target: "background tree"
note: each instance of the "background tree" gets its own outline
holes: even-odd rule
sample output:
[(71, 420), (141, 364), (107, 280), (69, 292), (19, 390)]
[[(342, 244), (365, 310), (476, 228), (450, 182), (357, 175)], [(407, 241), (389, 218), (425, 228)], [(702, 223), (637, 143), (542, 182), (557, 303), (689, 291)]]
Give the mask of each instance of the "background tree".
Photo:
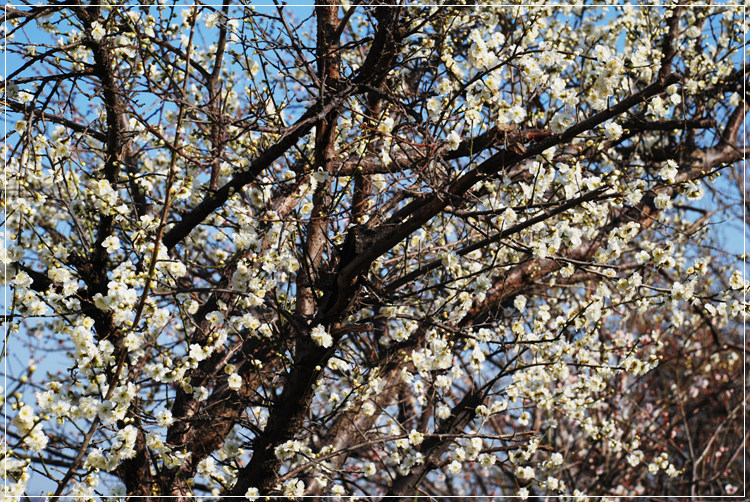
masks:
[(6, 133), (4, 280), (11, 288), (6, 317), (6, 447), (2, 452), (5, 495), (170, 496), (179, 501), (195, 496), (391, 495), (410, 500), (416, 495), (714, 495), (743, 493), (743, 314), (746, 308), (738, 235), (723, 241), (714, 228), (742, 215), (745, 102), (743, 9), (719, 6), (453, 7), (332, 3), (304, 8), (234, 6), (226, 2), (217, 6), (31, 6), (5, 9), (8, 70), (2, 91), (13, 129)]

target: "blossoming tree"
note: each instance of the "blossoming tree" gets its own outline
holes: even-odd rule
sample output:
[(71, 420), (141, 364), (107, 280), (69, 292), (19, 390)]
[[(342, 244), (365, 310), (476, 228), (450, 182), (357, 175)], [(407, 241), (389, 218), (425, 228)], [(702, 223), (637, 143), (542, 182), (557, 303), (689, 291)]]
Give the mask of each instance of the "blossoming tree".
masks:
[(714, 229), (737, 212), (731, 198), (741, 197), (746, 105), (743, 36), (748, 27), (741, 7), (697, 6), (426, 7), (372, 3), (252, 7), (225, 3), (214, 6), (51, 5), (5, 8), (8, 62), (3, 89), (10, 130), (6, 133), (4, 282), (10, 287), (5, 314), (3, 495), (174, 497), (177, 502), (196, 497), (396, 496), (410, 501), (417, 495), (549, 496), (718, 495), (743, 492), (743, 280), (741, 259)]

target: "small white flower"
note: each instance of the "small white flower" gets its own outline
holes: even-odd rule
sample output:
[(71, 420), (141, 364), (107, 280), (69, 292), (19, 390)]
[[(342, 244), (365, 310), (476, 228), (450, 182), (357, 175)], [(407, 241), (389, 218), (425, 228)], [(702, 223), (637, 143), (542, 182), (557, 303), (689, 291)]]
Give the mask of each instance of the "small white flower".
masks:
[(161, 410), (157, 415), (157, 424), (161, 427), (168, 427), (172, 425), (175, 421), (170, 410)]
[(310, 336), (316, 344), (322, 347), (327, 348), (331, 347), (333, 343), (333, 339), (331, 335), (327, 333), (324, 327), (320, 324), (311, 330)]
[(675, 178), (678, 172), (678, 164), (673, 160), (668, 160), (665, 165), (657, 173), (660, 178), (670, 183), (675, 183)]
[(731, 94), (729, 98), (728, 103), (730, 107), (735, 107), (739, 106), (740, 102), (740, 98), (739, 93), (735, 92)]
[(640, 450), (636, 450), (636, 451), (629, 455), (628, 455), (626, 459), (629, 464), (633, 467), (637, 466), (641, 461), (643, 454)]
[(746, 283), (744, 279), (741, 271), (735, 270), (732, 275), (729, 282), (730, 288), (734, 290), (738, 290), (744, 288)]
[(608, 122), (604, 127), (604, 133), (606, 138), (610, 140), (615, 140), (619, 139), (622, 135), (623, 131), (622, 127), (618, 124), (614, 122)]
[(686, 30), (685, 35), (690, 38), (696, 38), (700, 36), (701, 35), (701, 31), (699, 27), (694, 25), (695, 26), (692, 26)]
[(442, 109), (442, 103), (439, 99), (435, 97), (431, 97), (426, 104), (429, 115), (432, 120), (439, 120)]
[(530, 423), (531, 416), (528, 411), (524, 411), (520, 416), (518, 420), (519, 424), (526, 426)]
[(650, 257), (649, 253), (645, 250), (642, 250), (637, 253), (636, 253), (635, 257), (636, 263), (641, 264), (645, 263)]
[(453, 460), (448, 466), (448, 471), (452, 474), (457, 474), (462, 470), (462, 466), (461, 463), (456, 460)]
[(517, 310), (522, 313), (525, 309), (527, 303), (527, 299), (526, 297), (522, 295), (517, 295), (514, 301), (514, 305)]
[(519, 479), (523, 481), (527, 481), (533, 478), (535, 474), (535, 472), (533, 468), (529, 466), (519, 467), (516, 470), (516, 475)]
[(206, 400), (208, 398), (209, 392), (207, 388), (203, 386), (200, 386), (194, 389), (192, 394), (194, 399), (201, 402)]
[(567, 278), (571, 277), (574, 273), (575, 271), (575, 267), (571, 264), (569, 264), (559, 270), (562, 277)]
[(124, 339), (123, 344), (129, 351), (134, 351), (141, 347), (144, 342), (144, 337), (140, 334), (130, 332)]
[(688, 200), (698, 200), (702, 199), (704, 195), (703, 186), (699, 182), (693, 181), (688, 181), (682, 186), (681, 191), (682, 194), (685, 195)]
[[(26, 91), (19, 91), (16, 97), (17, 100), (22, 103), (27, 103), (31, 102), (34, 98), (33, 94)], [(25, 130), (26, 128), (26, 121), (21, 121), (18, 123), (23, 122), (22, 129)], [(18, 126), (17, 129), (18, 130)]]
[(672, 208), (672, 201), (668, 194), (662, 193), (655, 198), (654, 203), (657, 209), (661, 209), (663, 210)]
[(198, 362), (204, 360), (207, 356), (206, 351), (198, 344), (190, 344), (189, 351), (189, 357), (193, 359)]
[(444, 390), (450, 387), (452, 383), (452, 379), (447, 375), (438, 375), (434, 382), (434, 386), (439, 389), (443, 389)]
[(461, 141), (461, 137), (454, 129), (447, 135), (446, 148), (447, 151), (452, 151), (456, 150), (459, 146)]
[(248, 489), (245, 494), (245, 498), (250, 501), (252, 502), (258, 499), (259, 497), (259, 492), (258, 488), (252, 487), (248, 488)]
[(560, 481), (558, 479), (551, 476), (548, 476), (548, 477), (546, 481), (547, 487), (551, 490), (558, 490), (560, 485)]
[(29, 426), (34, 422), (35, 418), (33, 410), (30, 405), (24, 405), (19, 411), (16, 419), (18, 423), (22, 424), (25, 426)]
[(443, 405), (438, 406), (437, 410), (437, 414), (438, 418), (442, 420), (446, 420), (451, 414), (451, 408), (448, 406), (443, 404)]
[(494, 455), (490, 455), (485, 453), (483, 453), (479, 455), (478, 460), (481, 466), (486, 468), (492, 466), (496, 463), (497, 459)]
[(30, 276), (24, 271), (21, 271), (16, 274), (13, 281), (14, 285), (18, 288), (25, 289), (29, 288), (33, 282)]
[(493, 402), (490, 407), (490, 413), (493, 414), (502, 412), (508, 409), (508, 401), (506, 400), (500, 400), (498, 401), (493, 401)]
[(565, 111), (561, 111), (556, 114), (550, 122), (550, 127), (553, 132), (561, 132), (568, 128), (575, 122), (575, 118), (573, 114), (569, 112)]
[(416, 446), (420, 445), (423, 441), (424, 439), (424, 435), (415, 430), (412, 430), (409, 435), (408, 440), (409, 440), (409, 444)]
[(367, 416), (371, 416), (375, 413), (376, 409), (375, 405), (371, 402), (367, 401), (362, 407), (362, 410), (365, 414)]
[(519, 105), (515, 105), (508, 110), (508, 117), (515, 123), (521, 123), (526, 117), (526, 110)]
[(316, 182), (321, 183), (325, 181), (328, 177), (328, 174), (321, 168), (319, 168), (316, 172), (312, 174), (312, 176)]
[(237, 390), (241, 388), (242, 384), (242, 378), (236, 373), (232, 373), (228, 378), (228, 385), (230, 389)]
[(664, 100), (659, 96), (655, 96), (651, 101), (648, 106), (647, 110), (647, 114), (652, 115), (658, 117), (662, 117), (666, 116), (669, 110), (665, 106)]
[(294, 498), (299, 497), (304, 495), (305, 485), (303, 481), (293, 478), (284, 483), (284, 496)]
[(486, 419), (490, 414), (490, 410), (484, 405), (478, 405), (475, 410), (477, 415), (478, 416), (482, 418), (482, 419)]
[(110, 399), (99, 404), (98, 408), (97, 413), (102, 422), (106, 424), (110, 424), (116, 421), (115, 413), (114, 404)]
[(370, 462), (368, 462), (364, 467), (363, 473), (365, 477), (369, 477), (373, 476), (376, 472), (376, 467), (374, 463)]
[(96, 42), (100, 42), (106, 33), (106, 32), (99, 22), (94, 22), (91, 26), (91, 36)]
[(259, 64), (257, 61), (253, 61), (250, 66), (249, 71), (252, 77), (254, 77), (260, 70), (261, 69)]
[(223, 325), (225, 320), (225, 316), (221, 312), (217, 311), (214, 311), (209, 313), (205, 316), (206, 322), (207, 320), (212, 327), (217, 327)]
[(206, 28), (211, 29), (217, 26), (221, 21), (222, 16), (221, 13), (216, 12), (207, 15), (204, 21)]
[(693, 285), (689, 282), (686, 286), (679, 282), (674, 282), (670, 294), (674, 300), (690, 300), (693, 296)]

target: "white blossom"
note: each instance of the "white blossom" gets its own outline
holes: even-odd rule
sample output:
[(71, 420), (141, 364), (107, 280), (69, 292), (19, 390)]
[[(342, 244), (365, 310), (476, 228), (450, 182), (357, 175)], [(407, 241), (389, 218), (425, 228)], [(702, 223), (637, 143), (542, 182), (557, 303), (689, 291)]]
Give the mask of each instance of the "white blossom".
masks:
[(91, 24), (91, 33), (90, 31), (91, 36), (96, 42), (100, 42), (106, 33), (106, 32), (99, 22), (96, 21)]
[(314, 342), (318, 345), (324, 348), (330, 348), (333, 344), (333, 340), (332, 336), (328, 333), (322, 325), (318, 325), (311, 330), (310, 335)]

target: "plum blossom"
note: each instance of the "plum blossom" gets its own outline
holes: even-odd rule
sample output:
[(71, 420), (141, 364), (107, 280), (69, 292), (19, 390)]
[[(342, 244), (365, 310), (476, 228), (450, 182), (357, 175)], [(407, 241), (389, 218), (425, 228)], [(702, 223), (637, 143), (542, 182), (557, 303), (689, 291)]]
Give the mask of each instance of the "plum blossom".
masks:
[(318, 325), (311, 330), (310, 335), (314, 342), (318, 345), (324, 348), (330, 348), (333, 344), (333, 340), (332, 336), (328, 333), (322, 325)]

